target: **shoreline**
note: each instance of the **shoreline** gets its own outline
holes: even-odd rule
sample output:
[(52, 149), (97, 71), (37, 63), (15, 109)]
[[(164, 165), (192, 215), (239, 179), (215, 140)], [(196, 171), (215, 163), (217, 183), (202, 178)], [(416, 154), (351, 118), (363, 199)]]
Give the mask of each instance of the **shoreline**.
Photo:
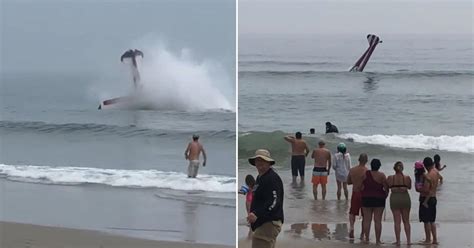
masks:
[(230, 248), (231, 246), (186, 242), (187, 241), (160, 241), (122, 236), (99, 231), (75, 229), (59, 227), (52, 227), (28, 224), (0, 221), (0, 246), (7, 248), (22, 248), (26, 247), (45, 248), (59, 248), (63, 247), (78, 248), (95, 248), (99, 247), (104, 248), (112, 247), (119, 248), (133, 247), (138, 248), (158, 247), (181, 248), (186, 248), (190, 247), (201, 248), (207, 247), (212, 248)]

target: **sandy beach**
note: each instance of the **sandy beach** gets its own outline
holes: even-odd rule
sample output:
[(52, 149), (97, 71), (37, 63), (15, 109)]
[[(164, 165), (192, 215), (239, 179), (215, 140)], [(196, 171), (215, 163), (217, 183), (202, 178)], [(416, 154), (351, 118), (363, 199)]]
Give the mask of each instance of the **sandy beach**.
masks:
[[(326, 248), (333, 247), (338, 248), (361, 247), (429, 247), (435, 248), (450, 247), (461, 247), (465, 248), (474, 247), (474, 237), (472, 236), (474, 225), (470, 223), (457, 224), (453, 223), (438, 223), (438, 232), (440, 243), (439, 245), (420, 245), (416, 243), (421, 241), (424, 237), (423, 227), (421, 223), (415, 222), (411, 222), (412, 234), (412, 242), (416, 244), (410, 246), (406, 245), (404, 233), (401, 234), (402, 246), (396, 246), (391, 243), (395, 241), (393, 230), (393, 223), (389, 222), (382, 222), (382, 241), (386, 244), (380, 245), (375, 245), (375, 241), (373, 224), (371, 230), (371, 244), (363, 244), (358, 238), (353, 241), (349, 241), (346, 233), (348, 224), (347, 223), (335, 224), (305, 223), (298, 223), (284, 224), (282, 231), (279, 235), (276, 248), (293, 247), (298, 247), (305, 248), (313, 247)], [(248, 233), (248, 228), (240, 225), (239, 230), (239, 248), (244, 248), (251, 247), (251, 241), (247, 238), (243, 238), (241, 233)], [(360, 222), (356, 222), (356, 234), (360, 234)]]
[(93, 231), (53, 227), (49, 227), (34, 225), (5, 222), (0, 222), (0, 246), (3, 248), (23, 248), (27, 247), (44, 248), (61, 248), (65, 247), (76, 248), (105, 248), (109, 247), (120, 248), (132, 247), (136, 248), (155, 247), (183, 248), (190, 247), (200, 248), (203, 247), (215, 248), (222, 247), (231, 247), (231, 246), (178, 242), (157, 241), (119, 236), (112, 235), (105, 233)]

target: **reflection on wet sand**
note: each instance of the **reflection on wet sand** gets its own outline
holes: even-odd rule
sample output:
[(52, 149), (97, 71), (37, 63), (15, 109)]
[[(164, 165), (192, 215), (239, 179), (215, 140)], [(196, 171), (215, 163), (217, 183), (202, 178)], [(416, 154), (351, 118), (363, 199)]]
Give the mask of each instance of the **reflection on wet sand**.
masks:
[(294, 237), (303, 237), (315, 239), (322, 241), (323, 240), (330, 240), (347, 241), (348, 229), (348, 224), (346, 223), (331, 224), (309, 223), (295, 223), (290, 225), (290, 230), (284, 232), (290, 233)]
[(292, 182), (288, 193), (290, 197), (290, 198), (297, 199), (304, 199), (306, 198), (305, 185), (304, 181), (300, 181), (302, 182)]
[(312, 233), (313, 231), (313, 236), (314, 238), (319, 240), (328, 239), (330, 240), (331, 238), (330, 234), (329, 229), (327, 226), (327, 224), (318, 224), (314, 223), (311, 225)]
[(185, 227), (184, 234), (184, 240), (188, 242), (196, 242), (197, 236), (197, 232), (196, 228), (198, 228), (199, 227), (196, 214), (197, 210), (199, 206), (197, 203), (191, 202), (185, 202), (184, 205), (184, 213), (185, 219), (184, 217), (185, 224), (184, 222)]

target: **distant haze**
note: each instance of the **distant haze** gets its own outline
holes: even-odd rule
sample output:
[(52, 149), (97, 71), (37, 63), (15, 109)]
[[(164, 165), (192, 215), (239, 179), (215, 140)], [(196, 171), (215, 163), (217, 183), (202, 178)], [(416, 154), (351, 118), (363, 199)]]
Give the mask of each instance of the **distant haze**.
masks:
[(183, 49), (190, 51), (197, 61), (210, 60), (220, 63), (226, 70), (227, 77), (234, 78), (235, 72), (235, 0), (223, 0), (129, 1), (24, 1), (2, 0), (0, 4), (1, 29), (1, 66), (3, 72), (43, 72), (47, 73), (92, 72), (107, 70), (117, 70), (120, 66), (119, 58), (123, 51), (137, 44), (154, 40), (165, 44), (170, 51), (178, 53)]
[(239, 34), (337, 34), (360, 33), (397, 34), (473, 34), (473, 1), (430, 1), (426, 0), (402, 1), (381, 1), (377, 0), (357, 1), (315, 1), (293, 0), (239, 0)]

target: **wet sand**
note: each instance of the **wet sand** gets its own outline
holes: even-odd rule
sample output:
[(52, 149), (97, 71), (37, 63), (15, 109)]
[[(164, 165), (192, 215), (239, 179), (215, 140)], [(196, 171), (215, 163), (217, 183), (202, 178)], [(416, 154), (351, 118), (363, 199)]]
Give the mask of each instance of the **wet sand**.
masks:
[[(368, 247), (375, 246), (375, 237), (373, 223), (371, 230), (371, 245), (360, 244), (360, 240), (356, 239), (354, 244), (350, 244), (348, 238), (348, 214), (350, 206), (350, 201), (336, 199), (336, 187), (334, 176), (330, 176), (327, 191), (327, 200), (313, 200), (312, 185), (307, 177), (303, 185), (299, 182), (295, 184), (291, 183), (291, 172), (284, 168), (276, 168), (283, 181), (285, 191), (284, 208), (285, 222), (276, 247), (359, 247)], [(441, 244), (432, 247), (474, 247), (474, 226), (472, 197), (457, 197), (462, 192), (466, 195), (472, 195), (473, 187), (459, 178), (466, 173), (456, 173), (449, 171), (444, 174), (446, 183), (440, 186), (437, 194), (438, 202), (436, 223), (438, 227), (438, 239)], [(410, 193), (412, 204), (410, 215), (412, 242), (416, 243), (424, 239), (424, 231), (423, 224), (418, 221), (418, 194), (412, 189)], [(250, 247), (250, 243), (246, 239), (248, 231), (245, 219), (246, 214), (245, 205), (245, 197), (238, 196), (238, 217), (239, 224), (238, 231), (239, 247)], [(398, 247), (390, 243), (395, 242), (395, 237), (393, 223), (393, 216), (387, 200), (387, 207), (383, 217), (382, 240), (385, 244), (381, 247)], [(239, 180), (238, 185), (243, 185), (245, 174), (255, 174), (255, 169), (250, 167), (242, 160), (239, 165)], [(356, 226), (356, 238), (360, 231), (361, 219), (357, 217)], [(402, 226), (401, 242), (403, 247), (407, 247)], [(428, 246), (413, 245), (409, 247), (430, 247)], [(393, 173), (386, 168), (385, 174)], [(321, 189), (319, 188), (319, 196), (321, 196)], [(308, 175), (311, 168), (307, 168)], [(349, 186), (349, 192), (353, 189)]]
[[(422, 223), (414, 222), (411, 223), (412, 233), (411, 231), (413, 245), (407, 246), (405, 236), (402, 230), (401, 235), (401, 246), (396, 246), (391, 243), (396, 241), (393, 231), (393, 223), (389, 222), (383, 222), (382, 233), (382, 237), (383, 245), (376, 245), (373, 224), (371, 230), (371, 241), (368, 245), (363, 243), (357, 238), (351, 242), (348, 238), (348, 223), (331, 224), (313, 223), (285, 223), (281, 233), (279, 234), (276, 247), (278, 248), (293, 247), (299, 247), (303, 248), (316, 247), (324, 248), (329, 247), (345, 248), (354, 247), (432, 247), (440, 248), (445, 247), (474, 247), (474, 223), (468, 223), (459, 224), (451, 223), (437, 223), (438, 233), (439, 245), (423, 245), (415, 244), (424, 238), (424, 231)], [(248, 234), (248, 228), (244, 226), (239, 226), (239, 248), (244, 248), (251, 247), (251, 242), (247, 237), (243, 237), (242, 233)], [(360, 221), (356, 222), (356, 238), (360, 233)]]
[[(168, 195), (165, 190), (149, 189), (133, 189), (90, 184), (78, 186), (58, 185), (48, 185), (8, 181), (0, 178), (0, 221), (31, 224), (43, 226), (62, 227), (86, 230), (94, 230), (116, 235), (151, 240), (220, 244), (225, 245), (235, 245), (235, 207), (226, 207), (200, 203), (193, 199), (205, 201), (213, 200), (213, 198), (198, 197), (203, 195), (192, 192), (172, 192)], [(229, 218), (213, 218), (213, 216), (226, 216)], [(162, 194), (164, 198), (157, 195)], [(220, 226), (216, 230), (215, 226)]]
[(0, 222), (0, 247), (5, 248), (62, 248), (66, 247), (71, 248), (136, 248), (166, 247), (173, 248), (185, 248), (189, 247), (202, 248), (206, 247), (213, 248), (222, 248), (231, 246), (178, 242), (157, 241), (119, 236), (112, 235), (105, 233), (94, 231), (52, 227), (6, 222)]

